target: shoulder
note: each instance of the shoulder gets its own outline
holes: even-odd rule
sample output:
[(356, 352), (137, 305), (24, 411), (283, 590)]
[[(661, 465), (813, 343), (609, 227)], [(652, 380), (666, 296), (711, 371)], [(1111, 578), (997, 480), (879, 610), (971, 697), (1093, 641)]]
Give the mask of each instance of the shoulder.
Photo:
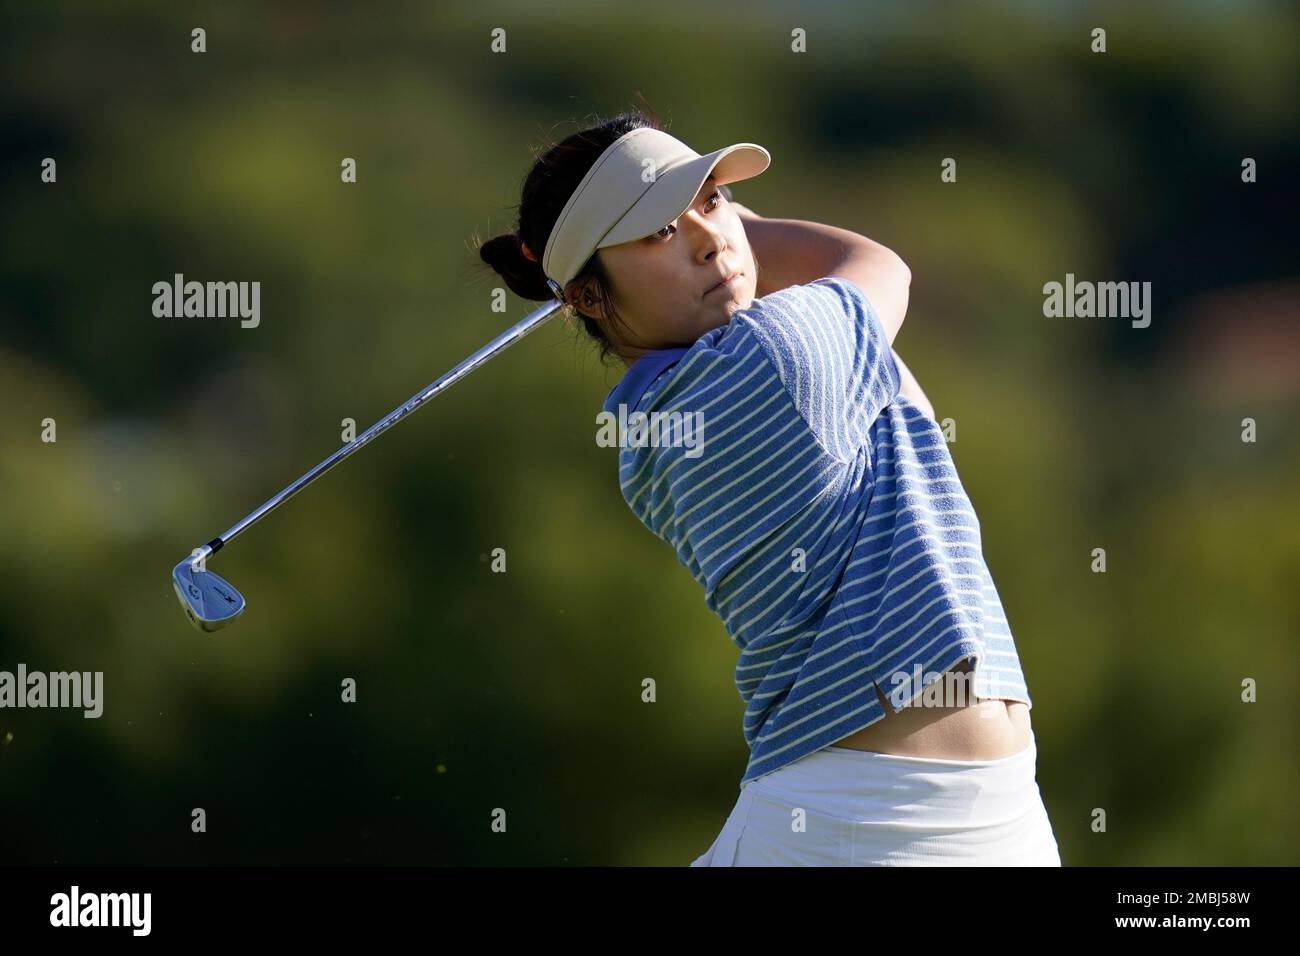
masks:
[(872, 334), (871, 307), (863, 292), (852, 281), (836, 276), (828, 276), (803, 284), (788, 287), (754, 300), (750, 307), (733, 315), (732, 324), (760, 343), (769, 360), (778, 368), (784, 380), (797, 380), (819, 369), (836, 369), (852, 364), (854, 356), (865, 344), (864, 339)]
[(878, 324), (871, 302), (857, 284), (846, 278), (838, 276), (826, 276), (805, 284), (790, 286), (754, 300), (748, 308), (736, 313), (731, 322), (751, 329), (766, 341), (774, 343), (783, 339), (790, 343), (809, 342), (810, 338), (842, 340), (847, 336), (870, 330), (873, 323)]
[(752, 321), (761, 317), (779, 317), (792, 313), (807, 315), (808, 310), (835, 309), (847, 314), (859, 314), (873, 309), (870, 301), (859, 285), (847, 278), (831, 274), (803, 284), (793, 285), (754, 300), (750, 307), (737, 313), (737, 317), (744, 316)]
[(755, 335), (753, 326), (737, 319), (742, 313), (737, 311), (725, 325), (710, 330), (685, 349), (673, 366), (661, 374), (644, 394), (643, 406), (650, 405), (678, 404), (732, 387), (736, 379), (752, 373), (757, 367), (767, 369), (770, 364), (760, 339)]

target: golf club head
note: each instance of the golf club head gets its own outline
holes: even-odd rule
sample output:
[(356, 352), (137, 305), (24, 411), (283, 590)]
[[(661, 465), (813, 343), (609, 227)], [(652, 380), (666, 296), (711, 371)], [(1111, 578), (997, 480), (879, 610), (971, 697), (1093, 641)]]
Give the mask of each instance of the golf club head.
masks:
[(211, 632), (221, 629), (239, 617), (245, 606), (244, 597), (225, 580), (211, 571), (194, 568), (192, 556), (187, 556), (173, 570), (172, 579), (175, 592), (191, 624), (200, 631)]

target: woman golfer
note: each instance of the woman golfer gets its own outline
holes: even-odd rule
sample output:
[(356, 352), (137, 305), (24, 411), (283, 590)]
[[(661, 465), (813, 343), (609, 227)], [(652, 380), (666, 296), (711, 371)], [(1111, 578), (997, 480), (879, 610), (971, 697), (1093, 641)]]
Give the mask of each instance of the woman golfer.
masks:
[(621, 421), (677, 421), (677, 430), (628, 430), (619, 453), (620, 490), (637, 518), (672, 547), (739, 649), (734, 681), (745, 706), (742, 731), (750, 750), (737, 801), (715, 841), (692, 865), (1061, 865), (1052, 829), (1036, 783), (1036, 750), (1028, 713), (1031, 703), (1011, 632), (982, 553), (980, 528), (927, 400), (891, 346), (907, 309), (911, 272), (892, 251), (852, 231), (802, 220), (766, 219), (729, 200), (724, 185), (761, 174), (771, 159), (763, 147), (743, 142), (701, 156), (637, 111), (569, 136), (538, 159), (523, 183), (518, 230), (483, 243), (479, 254), (522, 298), (565, 301), (599, 345), (629, 367), (603, 405)]

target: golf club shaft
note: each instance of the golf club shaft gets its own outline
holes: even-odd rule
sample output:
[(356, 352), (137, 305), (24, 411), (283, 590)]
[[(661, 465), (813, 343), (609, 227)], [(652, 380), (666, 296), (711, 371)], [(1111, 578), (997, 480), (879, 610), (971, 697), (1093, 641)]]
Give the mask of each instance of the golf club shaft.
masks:
[(557, 299), (539, 307), (393, 411), (286, 487), (199, 550), (202, 558), (219, 550), (250, 526), (354, 452), (439, 393), (521, 339), (555, 314), (563, 305)]

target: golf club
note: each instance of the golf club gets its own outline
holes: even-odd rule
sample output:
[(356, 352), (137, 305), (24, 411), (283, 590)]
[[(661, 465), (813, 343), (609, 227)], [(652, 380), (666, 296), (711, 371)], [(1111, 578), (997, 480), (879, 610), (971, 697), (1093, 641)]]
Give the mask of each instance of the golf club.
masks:
[[(533, 311), (375, 424), (286, 487), (216, 538), (196, 549), (173, 568), (172, 580), (175, 593), (192, 625), (200, 631), (209, 632), (216, 631), (237, 619), (244, 610), (245, 602), (241, 594), (225, 580), (206, 569), (206, 559), (260, 519), (334, 466), (442, 391), (515, 343), (555, 314), (563, 306), (558, 298)], [(552, 284), (552, 290), (558, 293), (559, 286)]]

